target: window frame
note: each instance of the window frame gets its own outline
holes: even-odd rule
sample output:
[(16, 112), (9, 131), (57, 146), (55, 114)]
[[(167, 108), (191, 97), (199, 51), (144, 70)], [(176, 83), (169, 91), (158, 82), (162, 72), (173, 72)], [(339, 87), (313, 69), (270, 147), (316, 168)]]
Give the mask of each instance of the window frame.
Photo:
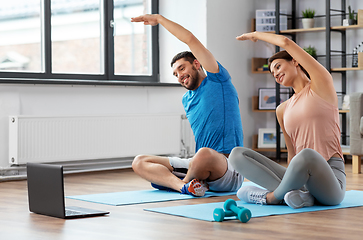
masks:
[[(0, 83), (38, 84), (56, 84), (79, 85), (126, 85), (161, 86), (165, 85), (170, 86), (174, 86), (177, 84), (169, 83), (161, 83), (159, 75), (159, 55), (158, 26), (151, 28), (151, 40), (152, 64), (151, 75), (123, 75), (114, 73), (114, 46), (113, 29), (112, 25), (114, 8), (113, 1), (103, 0), (103, 6), (100, 6), (100, 11), (103, 11), (103, 21), (102, 19), (103, 27), (101, 31), (101, 38), (103, 32), (103, 39), (101, 39), (102, 48), (104, 49), (104, 57), (100, 56), (103, 63), (104, 74), (82, 74), (52, 73), (52, 53), (51, 30), (51, 0), (42, 0), (41, 5), (42, 39), (43, 43), (42, 50), (42, 55), (44, 72), (39, 73), (29, 72), (0, 72)], [(151, 0), (151, 13), (158, 13), (159, 9), (159, 0)]]

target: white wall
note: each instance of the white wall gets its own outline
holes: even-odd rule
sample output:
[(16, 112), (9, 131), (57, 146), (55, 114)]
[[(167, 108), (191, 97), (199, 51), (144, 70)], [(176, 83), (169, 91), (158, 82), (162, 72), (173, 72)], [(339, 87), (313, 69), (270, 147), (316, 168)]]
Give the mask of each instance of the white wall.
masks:
[[(175, 0), (159, 0), (159, 12), (167, 18), (181, 25), (190, 31), (204, 44), (206, 44), (206, 10), (207, 12), (206, 3), (207, 0), (185, 0), (181, 1)], [(175, 37), (162, 27), (159, 28), (160, 60), (160, 82), (174, 83), (178, 81), (172, 74), (170, 63), (173, 57), (178, 53), (184, 51), (189, 50), (188, 46), (177, 39)]]
[(249, 147), (253, 146), (251, 137), (253, 133), (254, 119), (255, 115), (252, 113), (251, 104), (251, 98), (253, 95), (254, 84), (250, 69), (250, 60), (254, 54), (250, 47), (252, 46), (247, 42), (240, 42), (235, 39), (238, 35), (250, 31), (250, 20), (253, 16), (254, 12), (253, 1), (245, 0), (231, 0), (227, 1), (213, 0), (207, 0), (207, 47), (214, 55), (219, 62), (229, 71), (233, 83), (237, 90), (240, 101), (240, 109), (242, 121), (244, 137), (244, 146)]
[(72, 86), (64, 85), (60, 86), (54, 85), (0, 85), (0, 133), (0, 169), (9, 167), (8, 158), (8, 115), (44, 115), (48, 116), (91, 115), (118, 115), (132, 113), (172, 113), (183, 114), (184, 112), (181, 102), (181, 98), (185, 91), (182, 87), (147, 87), (115, 86), (111, 87), (105, 86)]

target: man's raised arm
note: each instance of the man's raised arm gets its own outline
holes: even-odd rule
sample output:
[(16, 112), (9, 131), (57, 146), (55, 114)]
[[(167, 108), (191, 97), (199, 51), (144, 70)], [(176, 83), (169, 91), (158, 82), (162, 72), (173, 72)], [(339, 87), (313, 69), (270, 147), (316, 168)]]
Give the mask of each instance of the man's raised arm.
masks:
[(131, 19), (132, 22), (142, 22), (146, 25), (157, 26), (155, 25), (160, 24), (168, 31), (181, 41), (187, 44), (193, 54), (198, 60), (206, 71), (213, 73), (217, 73), (219, 70), (217, 62), (212, 54), (191, 32), (180, 25), (158, 14), (148, 14), (137, 17)]

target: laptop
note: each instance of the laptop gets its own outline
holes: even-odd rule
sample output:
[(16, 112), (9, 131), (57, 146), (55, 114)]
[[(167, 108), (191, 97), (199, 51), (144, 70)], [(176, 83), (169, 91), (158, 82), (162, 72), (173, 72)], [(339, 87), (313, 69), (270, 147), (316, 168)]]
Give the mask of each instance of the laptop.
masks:
[(28, 194), (29, 210), (32, 212), (49, 216), (67, 219), (68, 218), (75, 218), (99, 216), (109, 214), (109, 212), (101, 211), (79, 207), (65, 207), (64, 187), (63, 172), (63, 166), (46, 164), (32, 163), (27, 163), (27, 172)]

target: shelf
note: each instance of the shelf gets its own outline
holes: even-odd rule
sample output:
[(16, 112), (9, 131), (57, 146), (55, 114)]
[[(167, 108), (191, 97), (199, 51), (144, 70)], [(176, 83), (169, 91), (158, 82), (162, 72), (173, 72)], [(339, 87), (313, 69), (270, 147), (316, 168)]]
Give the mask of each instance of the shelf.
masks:
[(259, 97), (257, 96), (252, 96), (252, 111), (255, 112), (275, 112), (275, 109), (263, 110), (258, 109), (259, 103)]
[(350, 71), (354, 71), (363, 70), (363, 68), (353, 67), (349, 68), (331, 68), (331, 71), (334, 72)]
[[(316, 28), (302, 29), (293, 29), (283, 30), (279, 32), (283, 34), (292, 33), (297, 33), (310, 32), (314, 32), (325, 31), (326, 29), (326, 27), (314, 27)], [(329, 29), (333, 30), (341, 30), (358, 29), (363, 28), (363, 25), (352, 25), (348, 26), (334, 26)]]
[(339, 110), (339, 113), (349, 113), (349, 109), (345, 110)]
[[(318, 32), (325, 31), (326, 29), (326, 27), (313, 27), (315, 28), (301, 29), (293, 29), (281, 30), (280, 32), (281, 34), (298, 33), (314, 32)], [(334, 26), (329, 29), (333, 30), (343, 30), (356, 29), (363, 28), (363, 25), (352, 25), (348, 26)], [(255, 24), (256, 19), (252, 17), (251, 22), (251, 32), (256, 31), (256, 22)], [(265, 31), (265, 33), (275, 33), (275, 31)]]
[(283, 34), (290, 33), (295, 33), (310, 32), (325, 31), (326, 28), (324, 27), (316, 27), (316, 28), (300, 29), (293, 29), (283, 30), (279, 32)]
[(251, 67), (252, 74), (253, 73), (271, 73), (268, 71), (263, 71), (257, 69), (263, 68), (261, 67), (265, 64), (267, 64), (268, 60), (267, 58), (252, 58)]
[[(276, 150), (276, 148), (258, 148), (258, 136), (257, 134), (252, 136), (252, 150), (259, 152), (275, 152)], [(344, 146), (343, 144), (342, 149), (343, 156), (344, 155), (351, 155), (349, 149), (350, 149), (349, 146)], [(281, 148), (281, 152), (287, 153), (287, 149)]]
[[(257, 145), (258, 141), (258, 135), (253, 135), (252, 138), (252, 150), (259, 152), (276, 152), (276, 148), (260, 148), (256, 147), (259, 145)], [(281, 152), (287, 152), (287, 149), (285, 149), (281, 148)]]
[(257, 71), (252, 71), (253, 74), (266, 74), (271, 73), (269, 71), (265, 71), (255, 70)]
[[(252, 96), (252, 111), (255, 112), (275, 112), (275, 109), (267, 110), (262, 110), (258, 109), (259, 104), (259, 100), (258, 96)], [(349, 113), (349, 109), (345, 109), (343, 110), (339, 110), (339, 113)]]
[[(326, 27), (314, 27), (316, 28), (300, 29), (293, 29), (281, 30), (280, 33), (283, 34), (299, 33), (316, 32), (322, 32), (326, 30)], [(358, 29), (363, 28), (363, 25), (352, 25), (348, 26), (334, 26), (329, 29), (333, 30), (341, 30)], [(265, 33), (276, 33), (273, 31), (269, 31)]]
[[(257, 152), (276, 152), (276, 148), (253, 148), (251, 149)], [(287, 152), (287, 150), (285, 149), (281, 149), (281, 152)]]
[(343, 155), (350, 155), (350, 146), (343, 145), (341, 146)]
[(356, 29), (363, 28), (363, 25), (352, 25), (348, 26), (337, 26), (331, 27), (331, 30), (343, 30)]
[(348, 67), (334, 68), (330, 68), (331, 72), (339, 72), (354, 71), (358, 71), (363, 70), (363, 54), (362, 52), (358, 52), (358, 60), (357, 58), (358, 62), (358, 66), (356, 67)]

